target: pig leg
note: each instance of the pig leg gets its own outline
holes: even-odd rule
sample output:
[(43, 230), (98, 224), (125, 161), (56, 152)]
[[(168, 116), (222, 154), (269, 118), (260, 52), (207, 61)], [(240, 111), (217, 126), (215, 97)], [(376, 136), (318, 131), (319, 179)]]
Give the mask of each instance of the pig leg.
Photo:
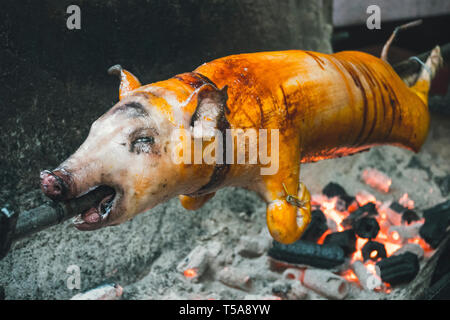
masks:
[(194, 197), (189, 196), (185, 195), (181, 195), (180, 194), (179, 199), (183, 207), (188, 210), (196, 210), (200, 208), (210, 199), (216, 194), (214, 192), (202, 196)]
[[(276, 175), (263, 177), (266, 191), (262, 194), (268, 203), (266, 219), (269, 231), (274, 239), (279, 242), (286, 244), (292, 243), (299, 239), (308, 225), (311, 219), (310, 195), (304, 184), (299, 182), (300, 166), (300, 151), (289, 143), (285, 148), (281, 148), (279, 163), (279, 169)], [(284, 186), (291, 196), (295, 196), (303, 204), (299, 206), (294, 205), (292, 201), (288, 201)]]

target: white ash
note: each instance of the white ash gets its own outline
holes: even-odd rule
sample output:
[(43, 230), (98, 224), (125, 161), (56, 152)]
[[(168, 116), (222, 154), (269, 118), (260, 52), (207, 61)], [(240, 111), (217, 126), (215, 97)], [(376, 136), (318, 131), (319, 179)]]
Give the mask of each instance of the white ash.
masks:
[(224, 284), (231, 287), (242, 290), (247, 291), (251, 291), (251, 286), (252, 280), (250, 276), (244, 271), (237, 268), (231, 267), (225, 267), (217, 273), (217, 279)]
[(419, 260), (424, 258), (424, 251), (422, 247), (418, 244), (412, 243), (408, 243), (406, 244), (405, 244), (400, 248), (393, 253), (392, 255), (400, 255), (406, 252), (410, 252), (415, 254), (418, 256)]
[(366, 267), (361, 261), (357, 260), (351, 264), (351, 268), (357, 277), (359, 281), (359, 285), (365, 290), (372, 291), (376, 285), (373, 278), (374, 276)]
[(266, 237), (260, 236), (253, 237), (249, 236), (241, 236), (239, 244), (236, 249), (237, 253), (244, 257), (252, 258), (260, 256), (266, 252), (269, 248), (271, 243), (270, 239)]
[(401, 241), (406, 241), (420, 236), (419, 234), (419, 230), (423, 223), (414, 223), (410, 225), (396, 225), (390, 226), (389, 231), (389, 237), (391, 238), (393, 235), (393, 233), (397, 232), (399, 237)]
[(303, 285), (330, 299), (337, 299), (342, 300), (348, 295), (349, 291), (349, 285), (347, 281), (343, 278), (327, 270), (319, 269), (314, 269), (306, 269), (303, 276)]

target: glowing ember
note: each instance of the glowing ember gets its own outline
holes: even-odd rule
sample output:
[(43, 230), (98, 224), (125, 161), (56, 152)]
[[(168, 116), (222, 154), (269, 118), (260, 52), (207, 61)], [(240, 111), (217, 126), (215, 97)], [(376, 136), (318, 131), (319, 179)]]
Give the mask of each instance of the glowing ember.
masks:
[[(391, 219), (389, 209), (392, 202), (390, 201), (382, 203), (376, 199), (374, 195), (366, 191), (360, 191), (355, 195), (356, 201), (345, 211), (337, 210), (338, 197), (330, 198), (323, 195), (312, 195), (312, 204), (319, 206), (321, 211), (326, 215), (328, 226), (336, 225), (335, 230), (328, 229), (320, 238), (316, 243), (323, 244), (325, 238), (331, 233), (337, 231), (343, 231), (352, 227), (351, 225), (343, 225), (343, 221), (354, 211), (370, 202), (374, 203), (378, 211), (378, 215), (374, 216), (380, 226), (380, 230), (375, 239), (370, 239), (384, 245), (387, 257), (389, 257), (406, 243), (414, 243), (418, 244), (423, 248), (425, 253), (429, 253), (433, 251), (421, 237), (408, 238), (394, 229), (392, 230), (394, 226), (402, 227), (401, 215), (397, 213), (394, 214), (400, 216), (398, 221)], [(351, 257), (350, 262), (360, 261), (366, 268), (372, 278), (376, 280), (373, 290), (388, 293), (392, 290), (389, 285), (382, 282), (377, 270), (376, 263), (382, 258), (378, 258), (378, 250), (371, 251), (369, 255), (372, 260), (368, 260), (364, 262), (361, 250), (369, 240), (356, 235), (355, 251)], [(359, 283), (358, 276), (350, 269), (348, 269), (340, 273), (347, 281)], [(398, 202), (403, 206), (411, 210), (414, 208), (414, 201), (405, 193)], [(378, 181), (383, 181), (384, 185), (384, 190), (388, 190), (392, 182), (390, 178), (386, 177), (377, 177)], [(374, 176), (375, 172), (367, 171), (365, 177), (369, 180)], [(423, 223), (423, 219), (415, 222), (416, 223)]]
[(394, 240), (397, 241), (401, 238), (400, 237), (399, 233), (395, 231), (396, 232), (391, 233), (393, 234), (391, 235)]
[(378, 171), (378, 170), (370, 168), (371, 169), (365, 169), (362, 174), (362, 178), (365, 183), (373, 188), (386, 193), (389, 192), (389, 189), (392, 183), (392, 180), (387, 176), (383, 173)]
[(375, 196), (374, 196), (368, 192), (363, 190), (363, 191), (358, 192), (356, 195), (356, 199), (359, 205), (362, 206), (370, 202), (372, 202), (376, 203), (376, 199)]
[(414, 209), (414, 201), (410, 199), (407, 193), (406, 193), (404, 194), (403, 194), (401, 198), (400, 198), (398, 202), (403, 206), (411, 210)]
[(354, 272), (350, 269), (347, 270), (340, 275), (348, 281), (353, 282), (354, 282), (358, 283), (359, 281), (357, 277)]
[(197, 270), (193, 268), (191, 269), (187, 269), (183, 272), (184, 276), (188, 278), (192, 278), (196, 276), (197, 274)]

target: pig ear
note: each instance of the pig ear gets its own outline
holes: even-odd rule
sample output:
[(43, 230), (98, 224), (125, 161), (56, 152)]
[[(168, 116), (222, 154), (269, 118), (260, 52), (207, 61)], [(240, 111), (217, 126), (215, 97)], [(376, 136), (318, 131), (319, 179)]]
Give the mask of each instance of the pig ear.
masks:
[(140, 81), (131, 73), (124, 69), (119, 65), (114, 65), (108, 69), (108, 73), (111, 75), (115, 75), (119, 77), (121, 81), (119, 91), (119, 99), (121, 100), (130, 92), (135, 89), (140, 87), (141, 85)]
[(230, 113), (226, 104), (228, 97), (227, 92), (228, 86), (225, 86), (220, 90), (214, 86), (210, 85), (205, 85), (201, 87), (197, 96), (197, 106), (195, 111), (192, 116), (190, 124), (194, 138), (212, 138), (215, 133), (215, 129), (218, 129), (222, 131), (229, 127), (229, 124), (225, 116), (225, 113)]

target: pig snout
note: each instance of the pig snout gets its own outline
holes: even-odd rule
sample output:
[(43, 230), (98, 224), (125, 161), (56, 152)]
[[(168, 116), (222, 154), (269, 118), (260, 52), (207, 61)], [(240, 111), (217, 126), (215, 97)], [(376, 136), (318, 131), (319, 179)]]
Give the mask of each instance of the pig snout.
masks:
[(65, 173), (61, 171), (53, 171), (45, 170), (40, 173), (40, 182), (41, 188), (44, 194), (48, 197), (53, 200), (58, 200), (56, 201), (64, 200), (70, 197), (70, 177)]

